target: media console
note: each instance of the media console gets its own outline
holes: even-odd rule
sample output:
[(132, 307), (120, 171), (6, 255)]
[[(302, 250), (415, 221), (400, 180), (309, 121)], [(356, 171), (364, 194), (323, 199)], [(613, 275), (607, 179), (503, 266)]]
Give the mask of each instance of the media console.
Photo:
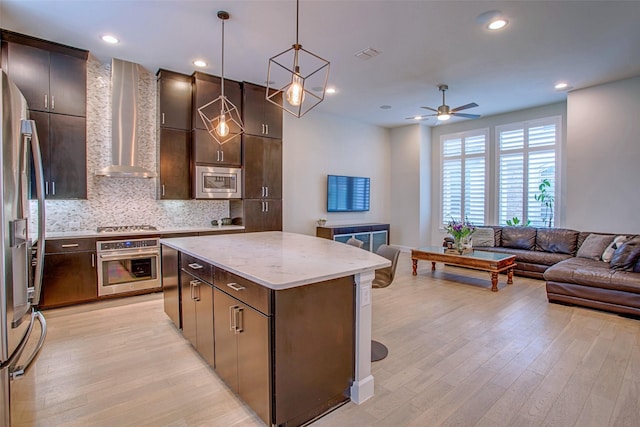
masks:
[(354, 238), (364, 242), (363, 248), (374, 253), (381, 244), (388, 244), (389, 240), (389, 224), (377, 223), (364, 223), (362, 224), (336, 225), (330, 226), (328, 225), (316, 227), (316, 236), (346, 243), (349, 238)]

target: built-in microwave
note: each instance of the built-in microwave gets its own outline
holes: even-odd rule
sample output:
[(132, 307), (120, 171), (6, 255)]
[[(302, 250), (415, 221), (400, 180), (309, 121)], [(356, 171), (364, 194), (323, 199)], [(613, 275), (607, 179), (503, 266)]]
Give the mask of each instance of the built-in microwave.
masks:
[(196, 194), (196, 199), (219, 199), (242, 198), (242, 168), (228, 168), (196, 165), (195, 170), (195, 183), (194, 187)]

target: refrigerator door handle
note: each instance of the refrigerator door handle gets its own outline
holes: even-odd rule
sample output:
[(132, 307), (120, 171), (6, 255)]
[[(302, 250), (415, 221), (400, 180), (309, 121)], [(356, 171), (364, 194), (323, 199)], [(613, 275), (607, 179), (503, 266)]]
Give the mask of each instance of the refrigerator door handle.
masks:
[(41, 293), (43, 270), (44, 261), (45, 225), (45, 205), (44, 182), (42, 160), (38, 135), (35, 120), (23, 120), (21, 126), (22, 133), (26, 138), (30, 139), (31, 145), (31, 150), (34, 162), (36, 185), (36, 189), (38, 208), (38, 237), (39, 241), (36, 247), (36, 263), (33, 286), (33, 291), (31, 297), (31, 303), (35, 306), (39, 304)]
[(38, 320), (41, 326), (41, 332), (40, 337), (36, 346), (27, 360), (24, 365), (17, 366), (10, 370), (10, 376), (14, 380), (23, 376), (29, 369), (39, 354), (43, 346), (47, 332), (47, 326), (46, 321), (41, 312), (33, 310), (32, 315), (32, 320), (29, 332), (26, 339), (23, 342), (20, 349), (15, 353), (19, 355), (24, 350), (33, 326), (33, 320)]

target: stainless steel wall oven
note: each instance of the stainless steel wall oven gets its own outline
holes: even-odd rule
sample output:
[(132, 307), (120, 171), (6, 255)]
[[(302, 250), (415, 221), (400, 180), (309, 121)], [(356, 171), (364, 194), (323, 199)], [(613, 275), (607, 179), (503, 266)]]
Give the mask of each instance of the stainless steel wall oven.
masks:
[(160, 246), (158, 238), (102, 241), (97, 241), (98, 275), (98, 295), (102, 296), (161, 287)]

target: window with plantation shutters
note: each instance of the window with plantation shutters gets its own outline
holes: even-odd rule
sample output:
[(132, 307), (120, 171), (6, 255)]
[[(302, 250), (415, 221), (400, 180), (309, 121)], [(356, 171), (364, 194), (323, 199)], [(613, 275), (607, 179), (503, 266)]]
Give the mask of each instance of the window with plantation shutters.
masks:
[(465, 219), (474, 224), (484, 224), (486, 213), (486, 178), (488, 129), (470, 132), (441, 136), (441, 168), (442, 172), (441, 191), (441, 224), (446, 225), (452, 218), (458, 220)]
[[(498, 224), (504, 225), (516, 218), (525, 225), (529, 220), (531, 226), (542, 227), (550, 227), (555, 225), (555, 199), (557, 179), (556, 174), (556, 165), (559, 140), (560, 117), (551, 118), (496, 127), (498, 162)], [(541, 199), (540, 184), (543, 184), (546, 197)], [(547, 187), (542, 183), (548, 183)]]

